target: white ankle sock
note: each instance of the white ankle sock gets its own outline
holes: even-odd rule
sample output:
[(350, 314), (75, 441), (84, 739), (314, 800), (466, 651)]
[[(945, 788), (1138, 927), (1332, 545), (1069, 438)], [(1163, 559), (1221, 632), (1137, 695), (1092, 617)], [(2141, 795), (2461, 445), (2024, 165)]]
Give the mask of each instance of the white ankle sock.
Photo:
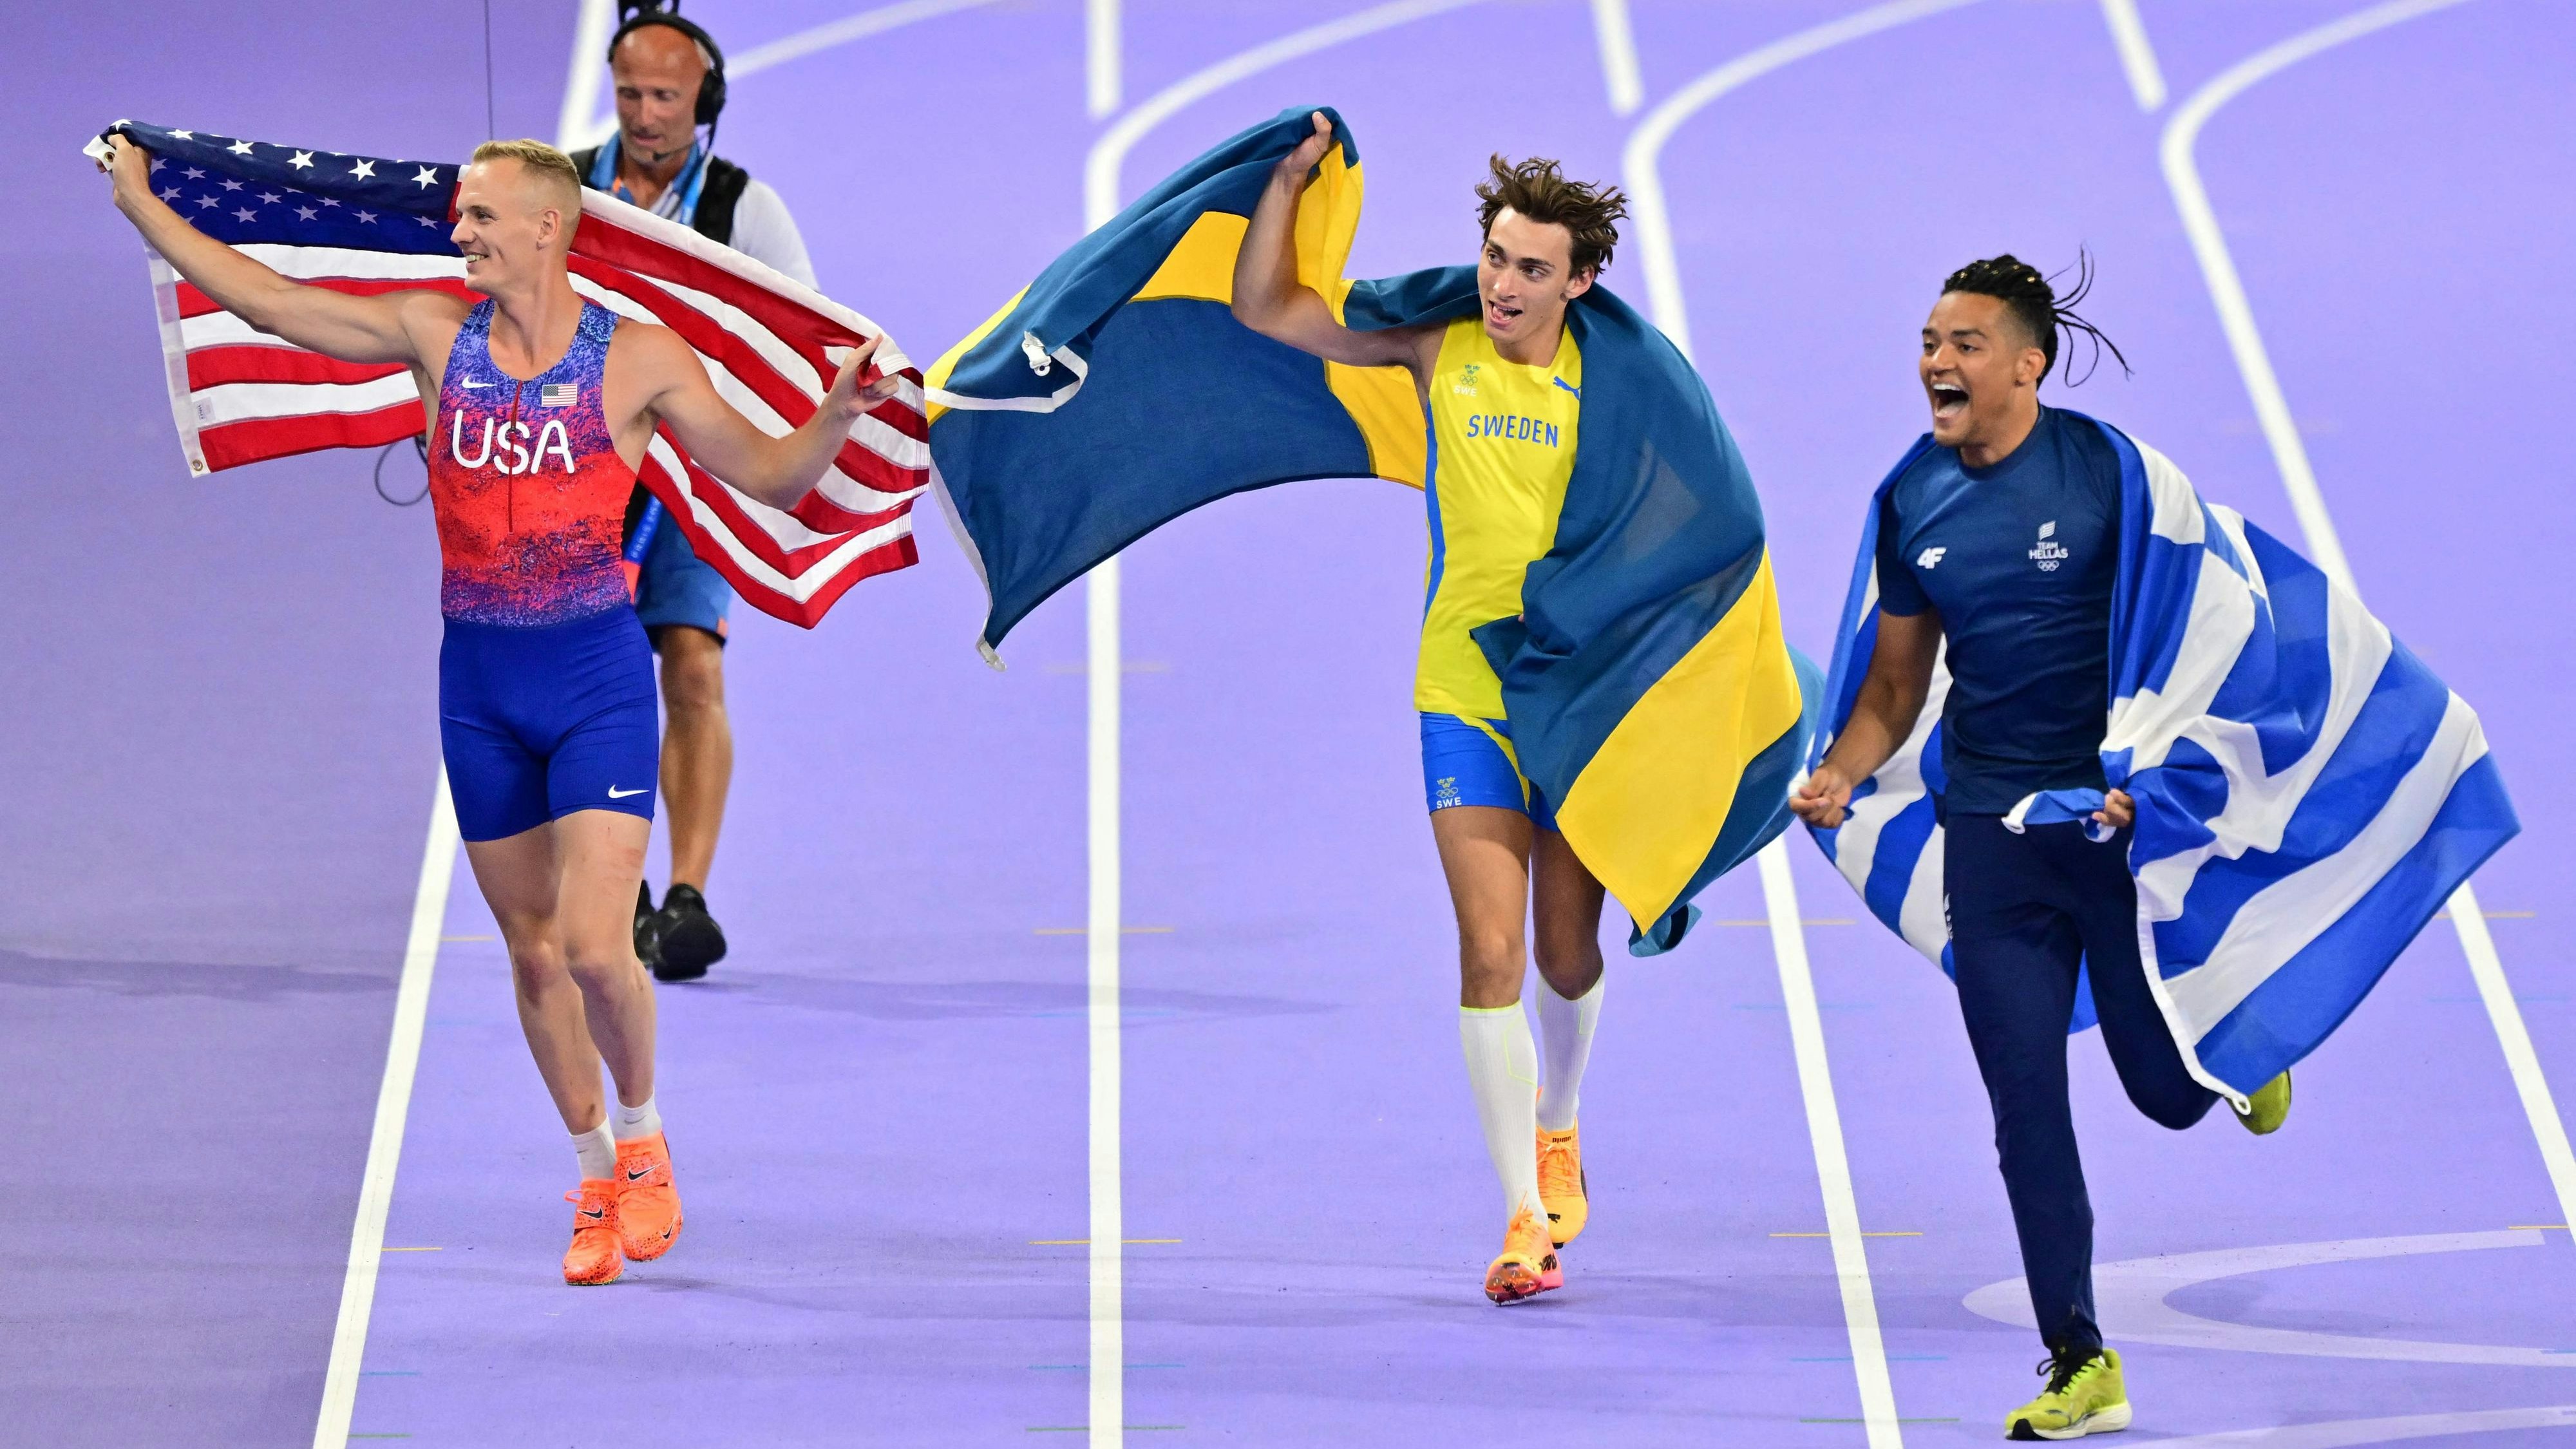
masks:
[(1607, 971), (1580, 997), (1567, 1000), (1542, 980), (1537, 1005), (1546, 1063), (1545, 1090), (1538, 1102), (1537, 1125), (1551, 1132), (1562, 1132), (1575, 1127), (1581, 1078), (1587, 1065)]
[(1525, 1205), (1544, 1220), (1544, 1208), (1538, 1193), (1535, 1142), (1536, 1049), (1523, 1007), (1517, 1003), (1500, 1009), (1460, 1008), (1460, 1028), (1471, 1088), (1490, 1155), (1501, 1182), (1508, 1214)]
[(572, 1142), (576, 1151), (583, 1181), (612, 1179), (615, 1172), (616, 1151), (609, 1120), (605, 1120), (589, 1132), (572, 1134)]
[(617, 1141), (631, 1141), (650, 1137), (662, 1131), (663, 1127), (654, 1098), (649, 1097), (641, 1105), (630, 1107), (620, 1103), (615, 1106), (609, 1118)]

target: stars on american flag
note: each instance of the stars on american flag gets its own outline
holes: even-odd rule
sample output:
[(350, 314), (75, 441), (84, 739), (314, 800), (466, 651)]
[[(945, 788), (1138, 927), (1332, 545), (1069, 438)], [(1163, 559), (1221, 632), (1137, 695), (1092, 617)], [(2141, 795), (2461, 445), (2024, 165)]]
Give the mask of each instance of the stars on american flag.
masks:
[(194, 139), (196, 134), (192, 131), (182, 129), (169, 132), (171, 136), (182, 139)]
[(362, 224), (373, 224), (376, 219), (376, 213), (362, 209), (355, 214)]
[(166, 202), (177, 199), (181, 195), (179, 187), (173, 186), (160, 191), (158, 196)]
[(320, 213), (315, 208), (307, 206), (298, 206), (295, 211), (300, 220), (311, 221), (316, 219)]
[(206, 173), (201, 168), (189, 167), (182, 172), (184, 179), (195, 180), (203, 179)]
[(351, 174), (357, 178), (374, 178), (374, 160), (362, 158), (358, 160)]
[(274, 192), (264, 192), (260, 194), (259, 200), (264, 204), (276, 204), (284, 198)]
[(245, 140), (237, 140), (231, 144), (228, 150), (234, 154), (247, 156), (253, 154), (253, 144)]
[(290, 159), (289, 164), (299, 169), (310, 169), (314, 164), (312, 151), (295, 151)]
[(416, 218), (421, 226), (433, 228), (437, 227), (441, 224), (438, 219), (423, 215)]
[(437, 179), (435, 169), (429, 166), (422, 165), (413, 181), (424, 189), (436, 183)]
[(237, 191), (242, 189), (244, 183), (234, 178), (223, 178), (220, 182), (221, 187), (228, 191)]
[(211, 196), (202, 196), (196, 199), (196, 203), (202, 208), (212, 208), (221, 204)]
[(247, 208), (239, 208), (232, 213), (239, 221), (248, 222), (256, 219), (255, 212)]

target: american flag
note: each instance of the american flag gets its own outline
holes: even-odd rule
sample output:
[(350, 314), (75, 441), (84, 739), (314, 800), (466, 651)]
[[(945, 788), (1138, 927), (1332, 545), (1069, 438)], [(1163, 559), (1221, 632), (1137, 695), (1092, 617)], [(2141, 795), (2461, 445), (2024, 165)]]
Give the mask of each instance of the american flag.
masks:
[[(296, 280), (360, 295), (423, 287), (465, 296), (463, 261), (449, 238), (459, 167), (350, 155), (122, 122), (115, 127), (150, 152), (153, 189), (199, 229)], [(915, 563), (910, 504), (927, 487), (930, 459), (919, 370), (885, 337), (867, 375), (900, 374), (900, 390), (857, 420), (820, 488), (786, 512), (737, 492), (691, 462), (666, 428), (651, 440), (639, 473), (700, 554), (721, 571), (745, 600), (773, 615), (809, 628), (858, 579)], [(849, 350), (884, 333), (871, 320), (688, 228), (586, 188), (569, 264), (574, 289), (615, 313), (669, 327), (698, 351), (719, 394), (766, 432), (783, 435), (809, 417)], [(320, 449), (384, 445), (424, 431), (421, 399), (405, 364), (346, 364), (289, 345), (221, 309), (154, 255), (151, 264), (173, 418), (193, 474)]]

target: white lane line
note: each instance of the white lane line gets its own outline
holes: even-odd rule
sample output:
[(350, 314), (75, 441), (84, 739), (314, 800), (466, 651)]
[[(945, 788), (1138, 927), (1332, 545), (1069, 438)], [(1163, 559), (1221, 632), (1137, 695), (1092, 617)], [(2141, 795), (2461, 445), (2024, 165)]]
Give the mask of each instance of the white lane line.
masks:
[(2161, 108), (2168, 96), (2167, 87), (2145, 29), (2135, 0), (2101, 0), (2101, 6), (2133, 94), (2141, 110), (2151, 113)]
[(1757, 857), (1811, 1142), (1854, 1363), (1862, 1416), (1870, 1449), (1900, 1449), (1902, 1439), (1857, 1207), (1785, 839), (1775, 839)]
[[(1902, 1435), (1827, 1057), (1800, 913), (1784, 842), (1775, 840), (1758, 858), (1772, 940), (1780, 975), (1852, 1355), (1869, 1449), (1901, 1449)], [(1657, 324), (1688, 358), (1692, 353), (1684, 292), (1660, 170), (1660, 151), (1681, 125), (1703, 108), (1760, 76), (1836, 47), (1974, 0), (1893, 0), (1760, 46), (1701, 75), (1656, 106), (1631, 134), (1623, 152), (1623, 177), (1647, 271), (1650, 308)]]
[[(2230, 1278), (2295, 1268), (2423, 1255), (2544, 1246), (2543, 1231), (2524, 1228), (2481, 1232), (2414, 1235), (2258, 1246), (2163, 1255), (2099, 1264), (2094, 1270), (2099, 1319), (2106, 1335), (2123, 1342), (2137, 1341), (2233, 1353), (2253, 1352), (2321, 1358), (2576, 1369), (2576, 1356), (2533, 1347), (2403, 1339), (2269, 1327), (2209, 1318), (2173, 1306), (2167, 1299), (2189, 1287)], [(1983, 1286), (1964, 1297), (1963, 1306), (1984, 1318), (2036, 1330), (2036, 1322), (2024, 1280), (2018, 1276)]]
[[(2346, 557), (2196, 164), (2195, 147), (2200, 131), (2218, 109), (2253, 85), (2302, 60), (2396, 24), (2456, 5), (2463, 0), (2395, 0), (2364, 9), (2255, 53), (2212, 79), (2178, 108), (2164, 130), (2161, 148), (2162, 169), (2310, 553), (2320, 568), (2358, 598), (2359, 591)], [(2576, 1157), (2471, 885), (2464, 883), (2450, 899), (2450, 917), (2490, 1020), (2566, 1221), (2576, 1222)]]
[(1097, 140), (1088, 157), (1085, 180), (1086, 213), (1095, 227), (1119, 211), (1120, 173), (1126, 155), (1143, 137), (1180, 110), (1220, 90), (1286, 62), (1361, 37), (1436, 14), (1478, 3), (1482, 0), (1395, 0), (1284, 36), (1228, 58), (1182, 79), (1126, 113)]
[(443, 763), (438, 774), (368, 1152), (314, 1440), (315, 1449), (344, 1449), (348, 1443), (383, 1242), (455, 861), (460, 843)]
[(1658, 325), (1687, 356), (1692, 350), (1679, 266), (1672, 239), (1671, 216), (1659, 170), (1660, 151), (1679, 126), (1705, 106), (1754, 79), (1829, 49), (1975, 0), (1893, 0), (1783, 38), (1739, 56), (1698, 77), (1658, 104), (1631, 134), (1623, 155), (1623, 176), (1646, 270), (1650, 308)]
[(577, 150), (603, 139), (614, 127), (613, 117), (604, 122), (594, 120), (605, 69), (604, 57), (615, 26), (615, 0), (580, 0), (566, 83), (559, 110), (555, 144), (568, 151)]
[(1114, 113), (1123, 102), (1122, 16), (1120, 0), (1088, 0), (1086, 15), (1087, 46), (1086, 85), (1089, 115), (1097, 121)]
[(1643, 85), (1627, 0), (1591, 0), (1596, 40), (1610, 108), (1621, 117), (1633, 114), (1643, 101)]
[[(1088, 848), (1089, 866), (1087, 1018), (1089, 1052), (1088, 1173), (1090, 1206), (1088, 1442), (1092, 1449), (1124, 1449), (1122, 1098), (1123, 1086), (1120, 991), (1122, 925), (1121, 750), (1121, 647), (1120, 560), (1113, 555), (1086, 575), (1088, 707)], [(1122, 161), (1143, 136), (1187, 106), (1255, 74), (1327, 47), (1480, 0), (1398, 0), (1268, 42), (1185, 77), (1125, 114), (1093, 143), (1085, 165), (1085, 227), (1095, 229), (1118, 214)], [(1086, 39), (1092, 47), (1117, 44), (1116, 25), (1102, 26), (1095, 9)], [(1085, 66), (1095, 85), (1104, 69), (1115, 75), (1118, 64), (1095, 53)]]

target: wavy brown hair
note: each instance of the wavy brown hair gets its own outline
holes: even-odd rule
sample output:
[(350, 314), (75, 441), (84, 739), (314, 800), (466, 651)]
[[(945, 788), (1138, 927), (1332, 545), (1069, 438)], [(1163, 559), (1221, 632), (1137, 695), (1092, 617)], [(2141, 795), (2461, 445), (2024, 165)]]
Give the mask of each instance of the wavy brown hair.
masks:
[(1618, 238), (1615, 223), (1627, 216), (1627, 201), (1620, 189), (1567, 180), (1555, 159), (1530, 158), (1514, 164), (1498, 153), (1490, 158), (1490, 178), (1476, 187), (1481, 231), (1488, 235), (1498, 213), (1506, 206), (1531, 221), (1564, 226), (1571, 235), (1571, 267), (1574, 273), (1599, 272), (1609, 264)]

